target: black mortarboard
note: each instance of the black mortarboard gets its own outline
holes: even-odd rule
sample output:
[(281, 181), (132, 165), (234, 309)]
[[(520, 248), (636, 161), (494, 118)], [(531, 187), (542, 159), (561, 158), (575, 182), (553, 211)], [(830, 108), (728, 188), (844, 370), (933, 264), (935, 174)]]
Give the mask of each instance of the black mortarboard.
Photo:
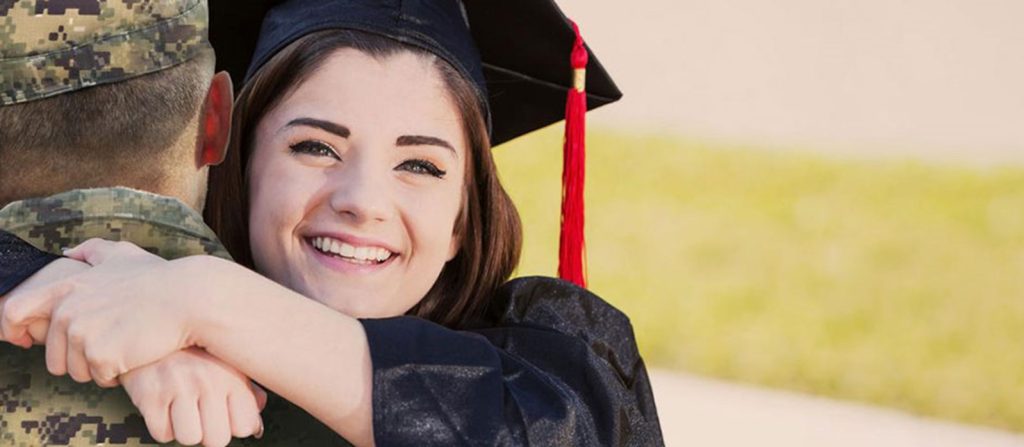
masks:
[[(566, 94), (573, 86), (573, 70), (569, 59), (576, 37), (571, 24), (553, 0), (254, 0), (248, 1), (210, 0), (211, 23), (210, 38), (216, 50), (219, 68), (229, 71), (237, 86), (241, 86), (246, 76), (291, 42), (311, 32), (334, 28), (356, 29), (383, 35), (426, 49), (446, 60), (477, 84), (487, 101), (492, 129), (492, 144), (496, 145), (564, 119)], [(587, 102), (590, 109), (618, 100), (622, 95), (598, 60), (591, 53), (587, 73)]]

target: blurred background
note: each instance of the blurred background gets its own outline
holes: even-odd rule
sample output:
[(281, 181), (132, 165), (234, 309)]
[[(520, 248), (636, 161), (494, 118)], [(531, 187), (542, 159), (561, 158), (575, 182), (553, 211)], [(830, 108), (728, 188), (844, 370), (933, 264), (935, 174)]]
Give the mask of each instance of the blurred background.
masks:
[[(650, 0), (634, 3), (587, 0), (558, 0), (626, 94), (625, 100), (589, 114), (587, 193), (587, 242), (591, 288), (631, 316), (643, 354), (651, 370), (668, 445), (1024, 445), (1024, 146), (1024, 3), (1019, 0), (732, 0), (728, 1)], [(518, 275), (556, 274), (562, 127), (556, 126), (496, 149), (503, 178), (525, 221), (525, 253)]]

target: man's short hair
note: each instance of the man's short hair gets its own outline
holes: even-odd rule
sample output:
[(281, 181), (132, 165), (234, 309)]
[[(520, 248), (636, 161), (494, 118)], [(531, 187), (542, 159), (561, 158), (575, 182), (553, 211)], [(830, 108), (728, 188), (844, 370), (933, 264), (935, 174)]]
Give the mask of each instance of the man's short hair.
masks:
[(195, 145), (176, 145), (187, 130), (193, 129), (213, 76), (214, 59), (212, 50), (206, 50), (197, 57), (170, 68), (116, 83), (101, 85), (30, 102), (0, 107), (0, 206), (22, 198), (45, 196), (69, 189), (110, 186), (125, 186), (149, 190), (155, 190), (187, 160), (194, 156)]

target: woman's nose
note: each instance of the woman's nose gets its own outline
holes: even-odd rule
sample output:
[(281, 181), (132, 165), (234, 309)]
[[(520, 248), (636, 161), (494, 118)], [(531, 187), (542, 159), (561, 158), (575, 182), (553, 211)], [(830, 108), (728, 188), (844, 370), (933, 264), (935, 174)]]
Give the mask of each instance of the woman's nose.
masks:
[(337, 179), (330, 184), (333, 189), (330, 198), (330, 205), (335, 212), (351, 219), (356, 223), (363, 223), (377, 221), (384, 221), (390, 218), (393, 209), (389, 195), (389, 188), (387, 184), (388, 172), (382, 169), (376, 169), (382, 172), (373, 172), (373, 168), (370, 163), (353, 161), (349, 163), (345, 170), (337, 174)]

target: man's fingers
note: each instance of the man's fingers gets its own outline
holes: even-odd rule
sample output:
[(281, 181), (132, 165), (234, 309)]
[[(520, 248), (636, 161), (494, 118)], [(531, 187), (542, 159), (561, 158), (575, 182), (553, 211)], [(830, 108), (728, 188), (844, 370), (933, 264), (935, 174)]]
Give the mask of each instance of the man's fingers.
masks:
[(93, 380), (90, 367), (84, 351), (84, 340), (76, 333), (72, 333), (69, 331), (67, 339), (68, 341), (66, 350), (67, 354), (67, 373), (76, 381), (80, 383), (88, 382)]
[(161, 443), (169, 443), (175, 440), (171, 421), (170, 412), (165, 408), (160, 414), (151, 418), (147, 416), (145, 419), (150, 433), (154, 440)]
[(228, 405), (231, 425), (232, 435), (238, 438), (244, 438), (260, 434), (262, 430), (262, 424), (256, 400), (252, 394), (247, 392), (237, 392), (229, 394), (228, 399)]
[(67, 373), (67, 355), (68, 349), (67, 345), (66, 322), (59, 318), (55, 320), (51, 320), (47, 336), (45, 355), (47, 368), (50, 373), (57, 376), (61, 376)]
[(159, 443), (168, 443), (174, 440), (170, 417), (170, 398), (165, 399), (160, 395), (152, 391), (159, 381), (150, 380), (144, 375), (140, 375), (144, 369), (126, 372), (119, 379), (123, 384), (124, 389), (128, 394), (132, 402), (139, 410), (145, 421), (151, 437)]
[(29, 335), (34, 343), (40, 343), (45, 344), (49, 327), (49, 319), (39, 319), (30, 323), (27, 329)]
[(185, 445), (195, 445), (202, 441), (202, 428), (201, 419), (199, 414), (198, 401), (196, 398), (176, 398), (171, 404), (171, 421), (175, 439), (178, 442)]
[(115, 248), (115, 242), (108, 241), (102, 239), (94, 238), (85, 241), (77, 246), (63, 252), (64, 256), (76, 260), (87, 263), (94, 266), (98, 263), (101, 263), (109, 257), (109, 253)]
[(200, 397), (199, 406), (202, 425), (203, 438), (202, 442), (204, 447), (221, 447), (226, 446), (231, 439), (232, 429), (228, 412), (228, 407), (227, 398), (222, 395), (218, 396), (215, 392), (213, 395)]
[(92, 378), (96, 383), (96, 384), (102, 388), (114, 388), (120, 385), (119, 378), (115, 377), (112, 379), (106, 378), (102, 372), (98, 371), (94, 368), (90, 367), (89, 371)]
[(122, 255), (134, 253), (142, 250), (128, 243), (116, 242), (93, 238), (95, 239), (90, 239), (75, 247), (64, 252), (64, 256), (95, 266), (102, 264), (115, 255)]
[(250, 381), (250, 387), (256, 400), (256, 404), (259, 411), (264, 410), (267, 404), (268, 396), (266, 391), (262, 387), (258, 385), (254, 382)]
[(152, 438), (160, 443), (168, 443), (174, 440), (174, 434), (172, 428), (169, 409), (167, 405), (158, 406), (158, 405), (140, 407), (140, 411), (145, 419), (148, 429)]
[(33, 341), (29, 335), (25, 334), (23, 335), (19, 335), (7, 340), (7, 342), (16, 346), (26, 349), (30, 348), (33, 344)]
[(73, 290), (73, 285), (65, 280), (53, 284), (20, 292), (6, 298), (0, 317), (0, 331), (7, 340), (13, 343), (17, 341), (19, 345), (24, 347), (24, 341), (28, 339), (28, 346), (31, 346), (31, 338), (28, 332), (29, 325), (36, 320), (48, 320), (58, 299), (68, 295)]

